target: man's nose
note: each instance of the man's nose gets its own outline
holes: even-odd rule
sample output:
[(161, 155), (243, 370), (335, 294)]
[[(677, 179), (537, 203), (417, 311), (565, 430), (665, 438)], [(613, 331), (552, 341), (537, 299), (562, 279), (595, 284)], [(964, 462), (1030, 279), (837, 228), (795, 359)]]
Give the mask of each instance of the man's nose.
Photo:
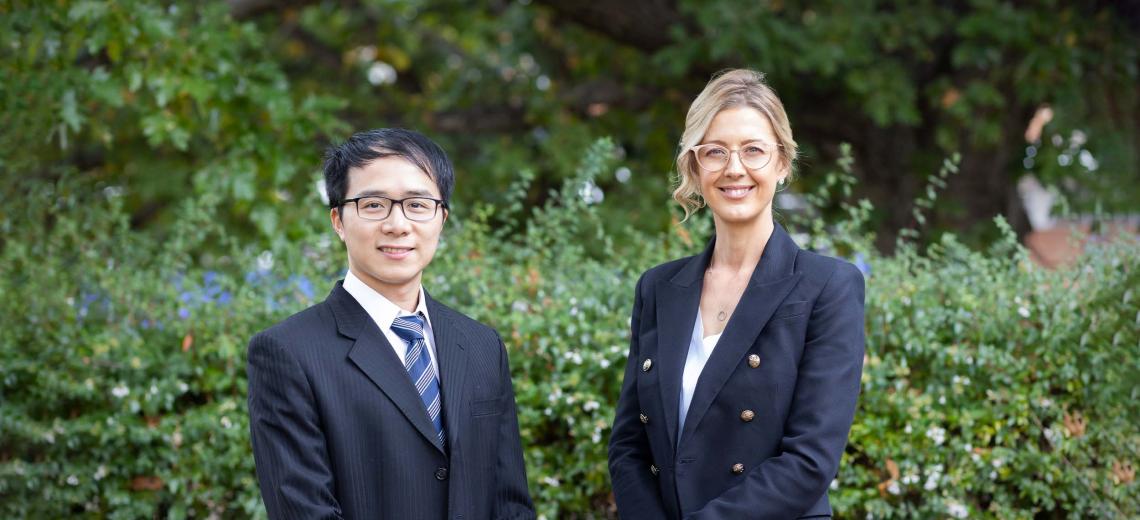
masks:
[(390, 234), (405, 234), (409, 232), (412, 225), (411, 221), (407, 218), (403, 211), (402, 206), (396, 204), (392, 209), (388, 217), (381, 222), (381, 228), (383, 233)]

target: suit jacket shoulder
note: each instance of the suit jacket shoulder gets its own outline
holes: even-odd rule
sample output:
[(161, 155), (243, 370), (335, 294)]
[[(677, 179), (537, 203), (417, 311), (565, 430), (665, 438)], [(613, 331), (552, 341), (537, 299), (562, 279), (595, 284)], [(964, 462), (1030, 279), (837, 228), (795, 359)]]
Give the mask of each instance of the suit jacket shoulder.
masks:
[(696, 254), (669, 261), (653, 267), (645, 271), (639, 279), (638, 286), (642, 288), (642, 291), (647, 291), (651, 289), (658, 280), (669, 280), (679, 271), (691, 261), (698, 259), (702, 254)]
[(438, 323), (448, 322), (452, 327), (456, 328), (462, 337), (479, 342), (499, 343), (500, 337), (496, 329), (448, 306), (428, 296), (432, 304), (429, 309), (433, 326)]
[(845, 260), (802, 249), (797, 259), (796, 271), (804, 273), (802, 283), (806, 283), (816, 288), (821, 289), (834, 279), (838, 282), (846, 283), (857, 282), (861, 286), (863, 282), (862, 272), (853, 264)]
[(254, 338), (265, 337), (273, 340), (277, 344), (287, 349), (301, 348), (314, 343), (305, 339), (327, 339), (330, 330), (335, 331), (335, 319), (326, 301), (322, 301), (296, 313), (277, 323), (255, 334)]

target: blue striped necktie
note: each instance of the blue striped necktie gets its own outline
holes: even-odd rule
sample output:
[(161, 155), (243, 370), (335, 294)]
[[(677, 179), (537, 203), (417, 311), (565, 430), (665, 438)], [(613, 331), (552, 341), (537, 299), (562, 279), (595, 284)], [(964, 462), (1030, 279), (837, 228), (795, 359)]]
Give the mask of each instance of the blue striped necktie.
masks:
[(438, 379), (429, 358), (424, 338), (424, 320), (420, 314), (412, 316), (400, 316), (395, 319), (391, 328), (407, 345), (407, 350), (405, 358), (405, 367), (425, 406), (429, 418), (434, 426), (441, 445), (446, 444), (441, 415), (441, 399)]

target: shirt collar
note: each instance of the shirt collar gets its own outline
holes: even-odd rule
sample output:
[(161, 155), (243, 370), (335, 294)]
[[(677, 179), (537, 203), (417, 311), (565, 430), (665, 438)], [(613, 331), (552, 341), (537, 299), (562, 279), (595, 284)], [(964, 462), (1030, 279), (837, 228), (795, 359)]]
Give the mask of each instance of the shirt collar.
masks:
[(396, 318), (403, 315), (420, 314), (424, 316), (427, 329), (431, 330), (431, 321), (426, 305), (426, 298), (422, 283), (419, 288), (418, 303), (414, 313), (407, 313), (384, 296), (367, 285), (349, 270), (345, 276), (343, 288), (356, 299), (383, 332), (389, 330)]

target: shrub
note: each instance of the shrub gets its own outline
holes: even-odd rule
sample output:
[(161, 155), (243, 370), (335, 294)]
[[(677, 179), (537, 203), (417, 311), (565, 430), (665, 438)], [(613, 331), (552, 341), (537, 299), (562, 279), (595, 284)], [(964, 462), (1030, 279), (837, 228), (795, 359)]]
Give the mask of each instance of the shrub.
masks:
[[(318, 300), (344, 270), (344, 256), (330, 239), (321, 214), (313, 215), (312, 233), (274, 251), (256, 251), (232, 241), (213, 219), (218, 203), (207, 196), (182, 205), (179, 222), (164, 236), (131, 231), (114, 195), (70, 179), (51, 185), (22, 182), (26, 201), (0, 213), (0, 317), (0, 439), (0, 515), (7, 517), (263, 517), (252, 461), (245, 404), (244, 349), (251, 334)], [(1038, 517), (1133, 516), (1140, 513), (1130, 467), (1137, 453), (1135, 389), (1140, 322), (1140, 247), (1134, 242), (1094, 247), (1077, 267), (1045, 272), (1031, 265), (1011, 235), (986, 252), (972, 251), (948, 237), (924, 252), (904, 243), (892, 258), (875, 255), (850, 221), (824, 230), (809, 217), (788, 215), (813, 245), (862, 259), (873, 271), (868, 280), (868, 351), (860, 408), (832, 499), (838, 517)], [(530, 175), (522, 174), (504, 210), (484, 206), (455, 214), (424, 283), (433, 296), (499, 329), (510, 351), (531, 489), (540, 513), (548, 518), (613, 517), (605, 449), (626, 355), (632, 286), (642, 270), (662, 261), (698, 252), (712, 229), (705, 217), (665, 234), (642, 234), (633, 222), (623, 231), (605, 232), (593, 197), (578, 193), (594, 176), (611, 167), (612, 146), (602, 141), (587, 151), (580, 174), (529, 216), (518, 214)], [(857, 222), (867, 207), (853, 206), (848, 215)]]

